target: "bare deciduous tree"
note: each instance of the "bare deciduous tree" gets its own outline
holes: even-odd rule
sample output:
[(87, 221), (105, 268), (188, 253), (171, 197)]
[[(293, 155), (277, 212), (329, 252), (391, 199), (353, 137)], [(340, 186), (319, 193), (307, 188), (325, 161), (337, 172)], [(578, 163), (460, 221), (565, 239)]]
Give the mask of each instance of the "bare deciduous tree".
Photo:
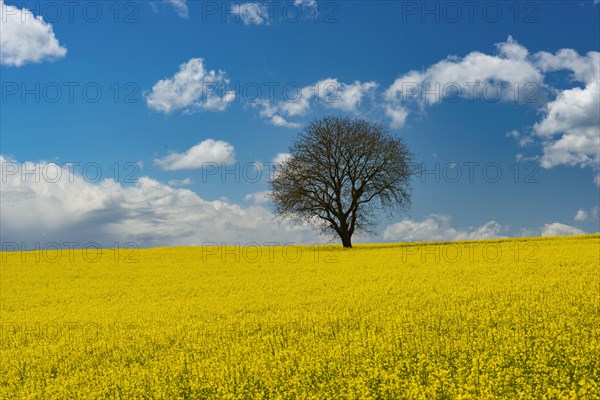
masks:
[(390, 135), (381, 124), (363, 120), (330, 116), (310, 122), (296, 138), (289, 150), (291, 157), (280, 165), (270, 182), (271, 188), (270, 197), (278, 214), (285, 218), (296, 221), (319, 220), (325, 232), (338, 234), (344, 247), (352, 247), (352, 235), (356, 232), (373, 232), (378, 211), (384, 210), (390, 213), (397, 209), (405, 211), (410, 204), (410, 177), (414, 174), (413, 154), (400, 138)]

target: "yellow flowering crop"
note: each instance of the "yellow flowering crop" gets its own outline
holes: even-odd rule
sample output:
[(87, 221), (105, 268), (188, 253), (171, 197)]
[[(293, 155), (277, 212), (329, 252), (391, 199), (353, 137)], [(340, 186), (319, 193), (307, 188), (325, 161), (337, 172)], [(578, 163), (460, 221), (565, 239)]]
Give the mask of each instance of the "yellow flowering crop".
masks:
[(1, 340), (0, 389), (1, 399), (321, 399), (569, 399), (600, 398), (600, 234), (574, 237), (423, 244), (359, 245), (348, 251), (337, 246), (225, 247), (195, 247), (136, 250), (3, 252), (0, 273)]

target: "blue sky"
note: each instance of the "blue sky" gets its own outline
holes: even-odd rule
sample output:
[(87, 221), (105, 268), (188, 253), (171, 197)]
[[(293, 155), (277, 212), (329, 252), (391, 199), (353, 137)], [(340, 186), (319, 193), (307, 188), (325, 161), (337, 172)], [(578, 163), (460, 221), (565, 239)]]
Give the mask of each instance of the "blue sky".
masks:
[[(53, 241), (135, 242), (141, 246), (190, 245), (208, 242), (323, 242), (309, 226), (291, 227), (274, 219), (264, 198), (270, 164), (283, 156), (301, 125), (326, 113), (379, 120), (394, 134), (403, 137), (430, 174), (413, 180), (413, 203), (409, 214), (380, 219), (379, 234), (358, 241), (447, 240), (508, 236), (570, 234), (599, 231), (600, 82), (600, 5), (593, 1), (501, 2), (427, 2), (305, 1), (273, 2), (149, 1), (53, 2), (3, 0), (1, 68), (2, 241), (32, 244)], [(59, 171), (61, 180), (48, 176)]]

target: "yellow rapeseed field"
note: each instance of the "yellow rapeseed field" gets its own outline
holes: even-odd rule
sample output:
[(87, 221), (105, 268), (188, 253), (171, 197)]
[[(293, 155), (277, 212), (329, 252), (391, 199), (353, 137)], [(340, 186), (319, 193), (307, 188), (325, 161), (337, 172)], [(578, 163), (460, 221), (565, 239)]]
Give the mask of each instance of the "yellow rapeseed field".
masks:
[(227, 247), (220, 246), (134, 250), (74, 250), (1, 253), (1, 329), (0, 398), (5, 399), (317, 399), (518, 399), (599, 399), (600, 391), (600, 234), (575, 237), (422, 244), (359, 245), (346, 251), (337, 246)]

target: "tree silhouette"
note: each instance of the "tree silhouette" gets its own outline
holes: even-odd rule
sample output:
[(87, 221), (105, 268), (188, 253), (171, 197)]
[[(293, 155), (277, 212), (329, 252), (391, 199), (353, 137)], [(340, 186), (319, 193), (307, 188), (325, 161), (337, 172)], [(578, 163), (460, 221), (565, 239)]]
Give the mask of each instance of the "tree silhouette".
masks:
[(296, 221), (320, 221), (323, 231), (338, 234), (345, 248), (352, 248), (352, 235), (356, 232), (373, 232), (379, 210), (384, 210), (390, 213), (397, 209), (405, 211), (410, 204), (410, 177), (415, 173), (412, 153), (400, 138), (390, 135), (381, 124), (359, 119), (328, 116), (313, 121), (300, 132), (289, 150), (291, 157), (279, 165), (270, 183), (271, 187), (270, 197), (274, 205), (275, 212), (284, 218)]

